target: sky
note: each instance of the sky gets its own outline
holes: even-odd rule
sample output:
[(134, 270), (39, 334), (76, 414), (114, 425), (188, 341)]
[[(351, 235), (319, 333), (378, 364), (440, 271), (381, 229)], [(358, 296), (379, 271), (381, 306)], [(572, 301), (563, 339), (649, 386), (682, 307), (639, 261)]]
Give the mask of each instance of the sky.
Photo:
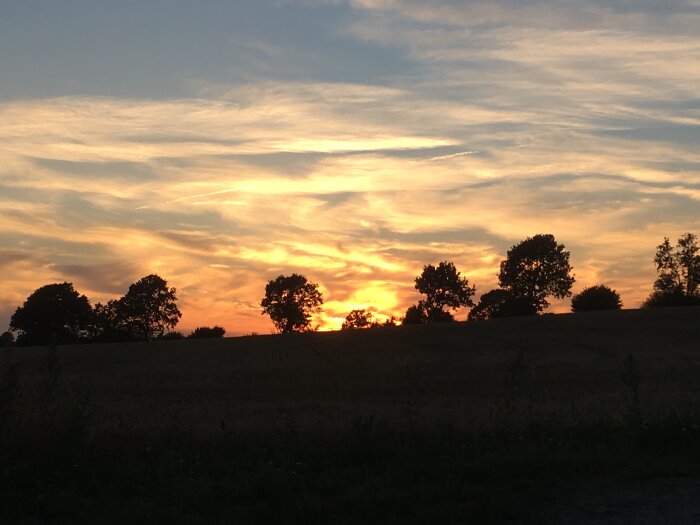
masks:
[[(41, 285), (68, 280), (94, 304), (124, 295), (130, 283), (157, 272), (177, 289), (184, 333), (200, 325), (222, 325), (230, 335), (274, 330), (259, 308), (266, 282), (282, 274), (301, 273), (320, 286), (326, 305), (315, 321), (322, 329), (338, 328), (350, 309), (369, 308), (379, 316), (400, 315), (420, 298), (412, 284), (424, 265), (451, 260), (481, 295), (497, 286), (498, 265), (510, 247), (528, 236), (550, 232), (570, 250), (576, 281), (573, 292), (601, 282), (617, 289), (626, 308), (635, 308), (652, 291), (655, 247), (667, 236), (674, 240), (687, 231), (700, 234), (700, 0), (439, 1), (435, 0), (263, 0), (209, 1), (3, 0), (0, 4), (0, 332), (26, 297)], [(553, 302), (550, 312), (569, 311), (569, 300)]]

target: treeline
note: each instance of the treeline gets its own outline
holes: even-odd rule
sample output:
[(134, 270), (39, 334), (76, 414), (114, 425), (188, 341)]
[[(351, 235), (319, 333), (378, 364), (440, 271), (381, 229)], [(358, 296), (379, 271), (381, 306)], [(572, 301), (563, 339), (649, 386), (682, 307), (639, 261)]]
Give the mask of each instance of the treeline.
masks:
[[(463, 307), (469, 308), (468, 321), (539, 314), (549, 306), (548, 298), (561, 299), (572, 296), (571, 289), (575, 281), (570, 262), (570, 252), (550, 234), (538, 234), (512, 246), (499, 266), (499, 288), (483, 293), (478, 304), (472, 302), (477, 288), (464, 278), (452, 262), (443, 261), (436, 266), (427, 264), (415, 279), (415, 287), (424, 297), (416, 304), (409, 307), (401, 319), (390, 317), (380, 324), (371, 311), (364, 309), (353, 310), (346, 317), (342, 329), (358, 329), (375, 327), (455, 321), (454, 312)], [(71, 283), (50, 284), (37, 289), (16, 311), (10, 320), (10, 330), (0, 335), (0, 347), (16, 344), (21, 346), (89, 342), (149, 341), (156, 339), (182, 339), (185, 335), (174, 330), (182, 315), (177, 306), (176, 288), (168, 288), (167, 281), (156, 275), (148, 275), (131, 285), (123, 297), (92, 307), (87, 297), (78, 293)], [(667, 237), (656, 249), (654, 261), (658, 275), (651, 294), (642, 304), (642, 308), (700, 305), (700, 249), (695, 235), (686, 233), (673, 246)], [(288, 276), (281, 275), (267, 283), (261, 305), (263, 313), (268, 315), (279, 333), (302, 332), (317, 329), (312, 324), (313, 315), (321, 312), (323, 300), (318, 284), (310, 282), (304, 275), (294, 274)], [(622, 304), (619, 293), (603, 284), (597, 284), (572, 297), (572, 311), (620, 309)], [(197, 327), (187, 338), (223, 337), (225, 329), (219, 326), (209, 327)]]
[[(176, 288), (168, 288), (167, 281), (157, 275), (151, 274), (130, 285), (126, 294), (121, 298), (109, 301), (105, 304), (97, 303), (93, 308), (88, 298), (75, 290), (72, 284), (67, 282), (46, 285), (38, 289), (27, 298), (23, 305), (17, 308), (10, 321), (10, 331), (0, 334), (0, 345), (8, 346), (14, 343), (20, 346), (90, 342), (111, 342), (148, 341), (156, 339), (185, 339), (184, 334), (172, 330), (178, 323), (182, 315), (177, 305)], [(197, 328), (186, 337), (192, 338), (224, 337), (225, 329), (218, 326)], [(18, 334), (15, 342), (14, 333)]]
[[(421, 274), (415, 278), (415, 289), (425, 296), (416, 304), (409, 307), (399, 321), (404, 325), (455, 321), (454, 312), (463, 307), (470, 308), (468, 320), (473, 321), (516, 316), (536, 315), (549, 307), (549, 297), (560, 299), (572, 296), (571, 289), (575, 281), (570, 262), (570, 252), (550, 234), (538, 234), (513, 245), (500, 265), (499, 288), (484, 293), (476, 305), (472, 300), (477, 288), (463, 277), (452, 262), (444, 261), (436, 265), (425, 265)], [(658, 275), (653, 291), (641, 307), (700, 305), (700, 258), (696, 235), (686, 233), (673, 247), (667, 237), (658, 247), (654, 259)], [(312, 319), (314, 314), (320, 313), (324, 299), (316, 283), (309, 282), (304, 275), (294, 274), (290, 276), (280, 276), (268, 282), (262, 302), (263, 313), (268, 314), (279, 332), (284, 333), (313, 330)], [(598, 284), (587, 288), (572, 297), (571, 307), (573, 312), (619, 309), (623, 306), (618, 292), (603, 284)], [(397, 320), (392, 316), (381, 324), (374, 319), (374, 314), (365, 308), (349, 312), (341, 329), (357, 329), (397, 325)]]

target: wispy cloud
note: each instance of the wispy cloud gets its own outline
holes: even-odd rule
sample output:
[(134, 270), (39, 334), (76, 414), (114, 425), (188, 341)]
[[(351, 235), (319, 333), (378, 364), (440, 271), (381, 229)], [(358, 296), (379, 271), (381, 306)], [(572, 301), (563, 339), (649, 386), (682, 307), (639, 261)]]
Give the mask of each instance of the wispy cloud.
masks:
[[(412, 282), (424, 264), (452, 259), (482, 294), (495, 285), (499, 262), (509, 246), (528, 235), (550, 231), (571, 250), (578, 288), (603, 281), (621, 291), (626, 307), (638, 305), (653, 283), (652, 251), (662, 238), (700, 229), (700, 156), (696, 140), (700, 122), (700, 42), (696, 4), (670, 1), (662, 6), (639, 1), (609, 7), (596, 2), (468, 2), (401, 0), (356, 0), (325, 3), (324, 12), (339, 13), (343, 45), (398, 54), (405, 68), (358, 82), (320, 78), (264, 78), (265, 67), (238, 62), (248, 74), (244, 83), (211, 78), (188, 79), (189, 96), (171, 99), (83, 95), (5, 100), (0, 105), (0, 263), (4, 278), (0, 312), (11, 312), (36, 286), (67, 278), (96, 301), (107, 300), (145, 273), (158, 272), (178, 288), (185, 314), (183, 326), (219, 323), (233, 333), (272, 329), (258, 309), (265, 282), (282, 272), (300, 272), (323, 285), (327, 311), (317, 320), (328, 328), (338, 326), (349, 309), (367, 307), (387, 315), (400, 315), (417, 298)], [(245, 48), (247, 56), (269, 64), (299, 60), (299, 51), (262, 40)], [(318, 48), (319, 61), (333, 58)], [(303, 2), (306, 14), (317, 3)]]

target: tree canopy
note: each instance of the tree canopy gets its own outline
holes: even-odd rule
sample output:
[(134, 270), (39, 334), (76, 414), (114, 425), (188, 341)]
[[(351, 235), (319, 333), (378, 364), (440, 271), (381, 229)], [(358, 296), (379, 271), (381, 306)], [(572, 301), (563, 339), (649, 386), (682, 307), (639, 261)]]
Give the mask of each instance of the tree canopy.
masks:
[(435, 322), (450, 321), (455, 319), (449, 310), (455, 310), (461, 307), (474, 306), (471, 298), (475, 292), (475, 287), (470, 287), (467, 278), (463, 278), (452, 262), (444, 261), (435, 266), (431, 265), (424, 266), (422, 274), (415, 279), (415, 288), (427, 297), (419, 303), (424, 308), (428, 322)]
[(21, 306), (17, 308), (10, 321), (10, 329), (19, 333), (17, 340), (18, 345), (44, 345), (52, 342), (65, 343), (76, 342), (88, 336), (92, 319), (92, 308), (87, 297), (78, 293), (74, 288), (72, 283), (66, 282), (46, 285), (34, 291)]
[(619, 294), (614, 290), (605, 285), (596, 285), (584, 289), (582, 292), (573, 296), (572, 301), (572, 312), (578, 312), (600, 310), (610, 310), (621, 309), (622, 305)]
[(700, 304), (700, 249), (697, 242), (697, 235), (687, 233), (677, 240), (676, 247), (671, 245), (669, 238), (664, 238), (663, 242), (657, 247), (654, 259), (658, 275), (651, 294), (644, 303), (642, 307), (675, 306), (680, 306)]
[(109, 342), (121, 342), (135, 340), (135, 336), (129, 332), (129, 327), (126, 322), (125, 316), (121, 309), (121, 303), (118, 299), (113, 299), (104, 304), (98, 303), (94, 306), (93, 317), (93, 337), (96, 341)]
[(527, 301), (534, 308), (536, 312), (540, 312), (549, 306), (547, 296), (552, 296), (560, 299), (571, 295), (571, 288), (575, 281), (569, 261), (570, 255), (563, 244), (558, 244), (553, 235), (549, 234), (539, 234), (528, 238), (513, 246), (507, 253), (506, 258), (500, 265), (499, 282), (501, 288), (508, 290), (515, 298)]
[(163, 335), (168, 328), (172, 329), (176, 326), (182, 315), (176, 304), (177, 300), (175, 288), (168, 288), (167, 281), (155, 274), (151, 274), (130, 285), (126, 295), (113, 304), (118, 329), (125, 330), (136, 338), (148, 341)]
[(286, 333), (308, 331), (310, 327), (312, 314), (320, 312), (324, 297), (318, 289), (318, 284), (309, 282), (305, 276), (295, 273), (289, 276), (280, 275), (275, 279), (268, 282), (265, 289), (265, 295), (261, 302), (262, 313), (269, 315), (274, 325), (279, 332)]

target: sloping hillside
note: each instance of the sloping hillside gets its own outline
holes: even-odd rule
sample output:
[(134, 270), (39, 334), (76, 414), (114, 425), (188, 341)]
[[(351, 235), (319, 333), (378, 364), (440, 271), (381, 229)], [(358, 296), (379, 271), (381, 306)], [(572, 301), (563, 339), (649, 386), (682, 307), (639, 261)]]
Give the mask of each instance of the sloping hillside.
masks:
[[(143, 344), (114, 344), (59, 347), (58, 353), (64, 379), (79, 379), (105, 403), (138, 403), (139, 397), (178, 403), (180, 408), (190, 407), (202, 417), (196, 406), (206, 402), (209, 413), (229, 406), (231, 402), (252, 402), (273, 406), (299, 404), (391, 404), (411, 393), (415, 400), (457, 404), (495, 401), (507, 371), (521, 354), (524, 365), (536, 371), (536, 382), (547, 389), (551, 402), (578, 390), (597, 398), (617, 395), (620, 389), (621, 359), (631, 352), (637, 359), (643, 390), (668, 387), (675, 392), (694, 391), (696, 378), (700, 376), (700, 308), (680, 308), (649, 311), (602, 312), (507, 319), (484, 322), (400, 327), (344, 332), (256, 336), (206, 340), (189, 340)], [(15, 349), (12, 356), (26, 372), (37, 369), (47, 352), (45, 348)]]
[[(298, 523), (557, 522), (593, 519), (571, 508), (605, 500), (612, 487), (628, 486), (640, 477), (699, 476), (700, 454), (700, 308), (579, 314), (343, 332), (131, 344), (60, 347), (52, 358), (45, 348), (15, 348), (3, 358), (0, 457), (0, 518), (18, 521), (217, 523)], [(673, 519), (681, 519), (693, 510), (691, 506), (674, 508)], [(656, 494), (655, 485), (645, 484), (645, 493)], [(697, 489), (686, 483), (684, 497)]]

